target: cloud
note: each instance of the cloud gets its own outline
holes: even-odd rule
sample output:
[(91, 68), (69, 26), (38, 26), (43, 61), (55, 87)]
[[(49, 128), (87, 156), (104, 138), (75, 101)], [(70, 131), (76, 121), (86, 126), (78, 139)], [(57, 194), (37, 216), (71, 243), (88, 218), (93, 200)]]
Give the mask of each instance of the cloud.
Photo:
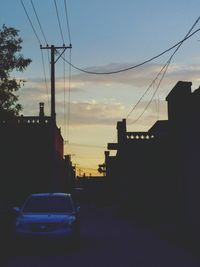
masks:
[[(147, 88), (160, 70), (163, 65), (154, 63), (150, 63), (136, 69), (113, 75), (91, 75), (83, 73), (74, 74), (72, 78), (72, 93), (85, 93), (88, 89), (89, 85), (91, 86), (96, 100), (89, 100), (86, 101), (80, 100), (80, 94), (78, 94), (77, 102), (72, 102), (70, 108), (70, 118), (72, 125), (116, 125), (116, 122), (122, 118), (124, 114), (128, 114), (132, 107), (127, 106), (119, 100), (107, 100), (114, 96), (110, 94), (114, 89), (116, 84), (118, 84), (118, 94), (120, 89), (122, 93), (126, 85), (130, 85), (139, 90)], [(153, 118), (166, 118), (166, 103), (164, 99), (167, 95), (166, 91), (170, 91), (179, 80), (184, 80), (191, 81), (195, 84), (200, 81), (199, 74), (200, 70), (200, 66), (194, 64), (189, 66), (185, 65), (171, 64), (168, 69), (167, 73), (162, 83), (165, 90), (160, 92), (159, 116), (155, 105), (156, 100), (153, 101), (139, 121), (137, 123), (142, 124), (145, 120), (145, 125), (149, 124), (148, 121), (152, 122)], [(24, 107), (24, 115), (34, 115), (38, 114), (38, 102), (45, 102), (46, 115), (50, 114), (49, 108), (50, 104), (50, 88), (49, 91), (49, 96), (47, 96), (47, 90), (44, 81), (41, 79), (35, 78), (27, 81), (25, 88), (20, 90), (20, 102)], [(63, 100), (63, 78), (57, 78), (56, 95), (57, 93), (56, 111), (59, 117), (63, 120), (63, 111), (64, 107)], [(130, 67), (130, 63), (118, 64), (116, 63), (103, 66), (100, 68), (95, 67), (90, 69), (93, 71), (110, 71)], [(152, 95), (152, 91), (145, 96), (135, 111), (131, 115), (131, 119), (139, 116), (143, 111)], [(111, 88), (105, 96), (106, 100), (98, 99), (95, 94), (99, 88), (99, 83), (101, 87), (110, 85)], [(133, 100), (136, 100), (136, 95), (132, 94)], [(89, 95), (85, 96), (89, 99)]]
[[(71, 93), (82, 93), (87, 91), (89, 86), (92, 87), (95, 93), (95, 86), (97, 87), (99, 85), (104, 86), (108, 89), (109, 86), (112, 91), (115, 87), (114, 86), (118, 85), (123, 92), (124, 86), (132, 86), (135, 90), (143, 88), (147, 88), (159, 73), (163, 66), (162, 64), (150, 63), (132, 70), (116, 74), (110, 75), (91, 75), (93, 74), (80, 73), (72, 75), (71, 84)], [(195, 84), (200, 82), (199, 74), (200, 70), (200, 66), (195, 64), (191, 65), (185, 65), (171, 64), (168, 69), (166, 74), (160, 86), (170, 91), (175, 84), (180, 80), (191, 81)], [(33, 90), (35, 96), (44, 94), (47, 98), (47, 89), (50, 95), (50, 81), (47, 82), (47, 88), (43, 78), (31, 78), (33, 79), (28, 79), (23, 90), (20, 91), (21, 94), (25, 94), (27, 92), (33, 95), (32, 90)], [(136, 64), (120, 63), (114, 63), (106, 65), (99, 67), (93, 67), (86, 69), (89, 70), (99, 72), (105, 72), (127, 68)], [(60, 77), (56, 77), (56, 94), (63, 94), (64, 88), (64, 80)], [(68, 83), (66, 79), (65, 83), (66, 87), (66, 92), (68, 92)], [(157, 83), (158, 85), (159, 80), (158, 78)], [(158, 77), (161, 78), (161, 75)]]
[[(77, 126), (84, 125), (111, 125), (109, 124), (115, 125), (117, 120), (121, 118), (122, 111), (124, 110), (124, 107), (119, 103), (110, 102), (112, 103), (105, 103), (99, 102), (95, 100), (90, 101), (76, 102), (72, 102), (70, 106), (70, 124), (74, 126), (75, 125), (79, 125)], [(58, 105), (58, 111), (61, 115), (61, 121), (62, 119), (61, 125), (63, 122), (63, 110), (64, 108), (62, 103), (61, 103), (59, 104)]]
[(146, 131), (158, 120), (167, 120), (167, 101), (163, 100), (154, 99), (150, 104), (150, 106), (148, 101), (141, 101), (141, 102), (137, 107), (128, 117), (127, 121), (130, 126), (131, 126), (133, 132), (134, 131)]
[(146, 100), (145, 101), (141, 101), (137, 106), (130, 115), (130, 117), (132, 113), (133, 117), (135, 113), (135, 115), (141, 114), (146, 109), (145, 114), (159, 113), (162, 117), (166, 114), (167, 108), (167, 102), (164, 100), (159, 99), (155, 98), (154, 100), (150, 102)]
[[(73, 82), (92, 83), (99, 83), (107, 85), (112, 84), (122, 84), (131, 85), (139, 88), (142, 87), (148, 86), (151, 82), (156, 76), (162, 68), (164, 64), (150, 63), (134, 69), (128, 71), (110, 75), (93, 75), (84, 73), (74, 74), (72, 78)], [(164, 86), (175, 83), (180, 80), (184, 80), (199, 81), (199, 77), (200, 65), (185, 65), (171, 64), (168, 69), (164, 79), (162, 83)], [(92, 67), (85, 70), (97, 72), (107, 72), (127, 68), (131, 66), (136, 65), (135, 63), (130, 64), (126, 63), (122, 64), (123, 63), (115, 63), (97, 67)]]
[[(111, 101), (112, 102), (99, 102), (95, 100), (90, 101), (76, 102), (71, 103), (70, 108), (70, 126), (93, 126), (97, 125), (108, 126), (116, 126), (117, 121), (121, 120), (122, 118), (126, 118), (132, 108), (131, 106), (128, 108), (119, 103)], [(147, 109), (146, 108), (149, 103), (148, 101), (142, 101), (137, 107), (128, 117), (127, 121), (132, 125), (137, 128), (142, 127), (142, 128), (146, 127), (146, 129), (150, 128), (158, 119), (162, 120), (167, 118), (167, 102), (164, 100), (154, 99)], [(59, 114), (59, 120), (62, 125), (66, 124), (67, 118), (67, 113), (65, 117), (66, 121), (64, 123), (64, 114), (63, 112), (64, 108), (63, 103), (60, 103), (58, 106), (57, 114)], [(143, 112), (145, 113), (139, 118)], [(66, 106), (66, 111), (68, 108)]]
[[(47, 87), (50, 92), (51, 84), (50, 80), (47, 80), (46, 84), (44, 79), (40, 77), (36, 77), (36, 78), (27, 79), (25, 85), (26, 90), (31, 90), (33, 89), (38, 91), (36, 92), (42, 92), (44, 93), (47, 89)], [(56, 79), (55, 87), (56, 89), (56, 93), (62, 93), (64, 90), (67, 91), (69, 90), (68, 82), (67, 78), (65, 81), (63, 78), (59, 77), (57, 78)], [(70, 89), (72, 93), (79, 92), (80, 92), (84, 89), (81, 89), (82, 85), (82, 82), (79, 82), (75, 83), (71, 83)]]
[[(25, 115), (38, 115), (38, 107), (40, 102), (44, 102), (45, 106), (46, 114), (50, 114), (51, 92), (51, 90), (49, 82), (47, 84), (47, 88), (44, 82), (41, 78), (35, 78), (33, 79), (29, 79), (25, 84), (25, 86), (20, 89), (18, 93), (19, 97), (19, 101), (22, 105), (24, 109)], [(65, 93), (64, 92), (64, 91), (62, 80), (60, 79), (56, 84), (56, 98), (66, 99), (66, 101), (67, 101), (69, 89), (66, 86)], [(71, 93), (80, 93), (84, 92), (84, 90), (74, 86), (72, 86), (70, 92)]]

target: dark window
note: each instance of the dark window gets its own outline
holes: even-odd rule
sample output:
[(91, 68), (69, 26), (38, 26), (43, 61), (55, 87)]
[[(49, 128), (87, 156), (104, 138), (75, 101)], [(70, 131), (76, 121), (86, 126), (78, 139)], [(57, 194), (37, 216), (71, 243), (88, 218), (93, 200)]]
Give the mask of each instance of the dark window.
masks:
[(73, 212), (73, 205), (71, 200), (69, 197), (53, 196), (38, 196), (36, 197), (30, 197), (25, 204), (23, 210), (23, 212), (27, 212), (33, 213), (31, 212), (52, 213), (56, 213)]

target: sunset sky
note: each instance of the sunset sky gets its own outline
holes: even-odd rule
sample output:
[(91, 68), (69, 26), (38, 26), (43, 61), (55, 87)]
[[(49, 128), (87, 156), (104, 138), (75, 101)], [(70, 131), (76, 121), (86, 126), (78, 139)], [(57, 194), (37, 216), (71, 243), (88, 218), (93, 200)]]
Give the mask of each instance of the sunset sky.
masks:
[[(200, 0), (175, 0), (171, 1), (157, 0), (67, 0), (68, 18), (72, 45), (71, 54), (72, 64), (79, 68), (97, 72), (109, 72), (129, 67), (142, 62), (162, 52), (182, 40), (200, 15)], [(78, 174), (97, 174), (98, 165), (104, 162), (104, 153), (108, 143), (116, 140), (116, 125), (117, 121), (127, 117), (130, 111), (138, 101), (174, 51), (173, 50), (143, 66), (125, 72), (109, 75), (97, 75), (87, 74), (72, 68), (71, 73), (71, 90), (69, 95), (69, 65), (61, 59), (56, 63), (56, 104), (57, 124), (61, 128), (63, 137), (66, 142), (65, 149), (65, 154), (71, 154), (72, 160), (77, 167)], [(19, 99), (23, 106), (23, 115), (38, 115), (39, 102), (45, 102), (45, 114), (50, 115), (50, 77), (47, 51), (43, 51), (47, 83), (46, 87), (40, 46), (28, 20), (20, 0), (1, 0), (0, 19), (0, 24), (13, 27), (20, 30), (20, 36), (23, 40), (23, 46), (22, 53), (33, 61), (24, 73), (14, 73), (15, 77), (26, 79), (25, 85), (19, 92)], [(167, 119), (165, 98), (178, 80), (191, 81), (193, 90), (200, 86), (200, 32), (197, 33), (184, 42), (173, 58), (165, 76), (153, 100), (141, 118), (137, 120), (151, 99), (159, 80), (155, 83), (136, 108), (129, 116), (127, 122), (128, 131), (146, 131), (159, 119)], [(56, 11), (54, 0), (32, 0), (47, 41), (49, 45), (62, 46), (63, 42)], [(64, 0), (56, 0), (58, 14), (65, 44), (69, 45), (70, 41), (67, 26)], [(22, 0), (42, 45), (46, 45), (30, 0)], [(69, 49), (65, 53), (65, 58), (69, 60)], [(193, 30), (200, 28), (200, 21)]]

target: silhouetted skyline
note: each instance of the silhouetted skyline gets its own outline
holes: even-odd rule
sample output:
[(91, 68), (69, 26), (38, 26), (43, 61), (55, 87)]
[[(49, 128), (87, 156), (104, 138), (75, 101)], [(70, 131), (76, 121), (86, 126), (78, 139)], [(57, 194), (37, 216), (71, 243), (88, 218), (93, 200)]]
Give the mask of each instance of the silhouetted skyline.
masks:
[[(161, 52), (182, 39), (189, 28), (198, 17), (199, 2), (195, 0), (189, 1), (176, 0), (172, 2), (162, 2), (155, 0), (150, 3), (143, 1), (86, 1), (82, 2), (83, 1), (68, 1), (68, 12), (72, 46), (72, 63), (82, 68), (88, 67), (94, 70), (106, 71), (126, 67), (140, 62)], [(104, 151), (108, 142), (112, 142), (115, 137), (115, 126), (117, 121), (125, 117), (144, 92), (168, 58), (170, 54), (166, 55), (149, 64), (135, 70), (116, 75), (106, 76), (94, 76), (81, 73), (72, 69), (71, 90), (71, 102), (70, 129), (66, 127), (68, 115), (68, 92), (66, 88), (66, 103), (64, 109), (63, 76), (63, 64), (61, 60), (56, 66), (57, 89), (56, 98), (56, 110), (59, 128), (61, 126), (62, 134), (65, 140), (69, 141), (65, 147), (66, 153), (72, 155), (72, 160), (83, 173), (85, 168), (87, 174), (95, 171), (104, 158)], [(24, 107), (23, 114), (28, 116), (37, 115), (38, 109), (38, 103), (42, 100), (45, 104), (45, 113), (49, 116), (49, 109), (47, 92), (44, 80), (40, 48), (22, 7), (20, 1), (2, 0), (1, 7), (0, 25), (4, 23), (8, 26), (12, 26), (20, 30), (20, 35), (23, 40), (23, 54), (34, 61), (22, 76), (27, 82), (20, 93), (20, 100)], [(199, 71), (199, 37), (198, 33), (185, 43), (178, 53), (170, 66), (157, 96), (140, 120), (134, 125), (130, 124), (140, 114), (151, 97), (152, 92), (146, 96), (127, 122), (128, 128), (135, 131), (145, 131), (154, 124), (157, 119), (167, 119), (166, 105), (164, 99), (175, 83), (179, 80), (193, 81), (193, 89), (198, 87)], [(36, 1), (33, 1), (49, 44), (62, 45), (55, 8), (53, 2)], [(69, 40), (62, 1), (57, 1), (65, 42), (69, 45)], [(43, 45), (45, 45), (39, 26), (30, 3), (24, 2)], [(49, 80), (49, 69), (47, 65), (47, 56), (45, 52), (45, 66), (48, 82)], [(68, 51), (65, 58), (69, 58)], [(66, 78), (66, 87), (69, 85)], [(66, 71), (68, 74), (68, 68), (66, 64)], [(65, 108), (65, 117), (63, 113)]]

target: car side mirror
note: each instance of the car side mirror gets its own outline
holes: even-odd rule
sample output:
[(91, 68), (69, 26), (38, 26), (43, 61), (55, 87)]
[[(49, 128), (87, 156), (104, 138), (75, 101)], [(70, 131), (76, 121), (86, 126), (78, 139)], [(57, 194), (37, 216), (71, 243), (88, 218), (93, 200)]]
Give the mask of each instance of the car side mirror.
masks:
[(20, 207), (13, 207), (13, 211), (17, 213), (20, 213), (21, 210)]

